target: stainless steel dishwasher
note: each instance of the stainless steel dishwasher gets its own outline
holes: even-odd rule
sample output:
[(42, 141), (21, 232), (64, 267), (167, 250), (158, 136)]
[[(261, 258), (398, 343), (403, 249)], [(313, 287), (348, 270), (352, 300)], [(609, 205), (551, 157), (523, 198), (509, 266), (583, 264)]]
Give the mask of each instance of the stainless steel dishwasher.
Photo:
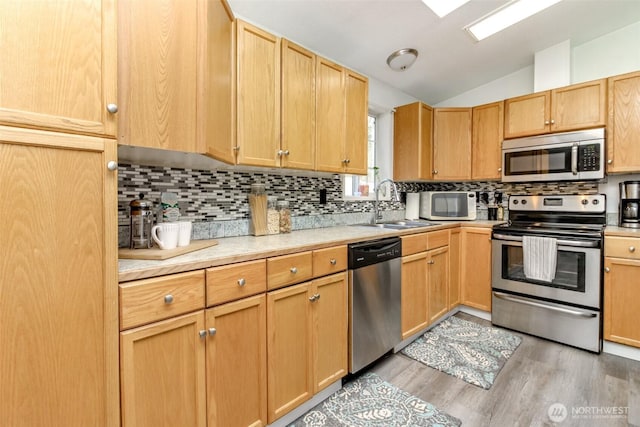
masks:
[(395, 347), (401, 340), (401, 239), (397, 237), (383, 239), (349, 245), (348, 255), (349, 269), (349, 372), (355, 373), (371, 363)]

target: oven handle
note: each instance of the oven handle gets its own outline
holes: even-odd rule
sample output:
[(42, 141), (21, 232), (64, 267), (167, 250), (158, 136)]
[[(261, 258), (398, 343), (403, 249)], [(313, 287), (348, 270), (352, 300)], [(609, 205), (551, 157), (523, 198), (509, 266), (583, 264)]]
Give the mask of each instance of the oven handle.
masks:
[(577, 176), (578, 172), (578, 145), (579, 144), (575, 143), (572, 145), (571, 152), (571, 162), (572, 174)]
[[(577, 247), (590, 248), (594, 248), (599, 246), (599, 241), (575, 241), (571, 240), (557, 239), (557, 244), (563, 246)], [(519, 242), (523, 241), (522, 236), (513, 236), (496, 233), (492, 236), (498, 240), (515, 241)]]
[(573, 309), (548, 305), (540, 302), (535, 301), (525, 298), (514, 296), (499, 292), (494, 291), (493, 295), (497, 298), (508, 301), (532, 306), (571, 315), (579, 317), (589, 318), (593, 318), (597, 316), (597, 314)]

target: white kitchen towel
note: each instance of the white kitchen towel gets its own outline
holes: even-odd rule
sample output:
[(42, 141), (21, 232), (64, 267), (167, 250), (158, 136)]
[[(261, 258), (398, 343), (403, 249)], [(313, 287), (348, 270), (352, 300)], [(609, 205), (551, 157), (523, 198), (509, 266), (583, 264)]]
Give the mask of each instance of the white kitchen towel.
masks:
[(529, 236), (523, 236), (523, 255), (524, 273), (527, 278), (547, 282), (552, 282), (555, 276), (557, 261), (557, 244), (556, 239), (547, 237)]

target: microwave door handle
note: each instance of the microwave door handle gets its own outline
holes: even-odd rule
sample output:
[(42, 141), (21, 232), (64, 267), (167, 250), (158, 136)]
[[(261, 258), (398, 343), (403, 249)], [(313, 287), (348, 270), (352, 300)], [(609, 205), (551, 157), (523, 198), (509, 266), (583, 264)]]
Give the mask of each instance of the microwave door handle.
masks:
[(578, 173), (578, 145), (579, 144), (575, 143), (572, 145), (571, 152), (571, 167), (573, 175), (577, 175)]

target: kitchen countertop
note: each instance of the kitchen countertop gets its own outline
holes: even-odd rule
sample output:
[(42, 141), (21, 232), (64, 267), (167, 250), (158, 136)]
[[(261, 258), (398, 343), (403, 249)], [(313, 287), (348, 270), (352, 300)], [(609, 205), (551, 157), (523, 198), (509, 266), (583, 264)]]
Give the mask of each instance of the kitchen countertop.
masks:
[(251, 236), (230, 237), (218, 239), (218, 245), (161, 261), (143, 260), (119, 259), (119, 282), (123, 282), (200, 269), (221, 265), (281, 255), (381, 238), (428, 232), (460, 226), (490, 228), (505, 221), (479, 221), (438, 222), (439, 225), (400, 230), (350, 225), (313, 229), (297, 230), (290, 233), (255, 237)]
[(629, 228), (625, 227), (613, 226), (606, 226), (604, 234), (605, 234), (605, 238), (607, 236), (631, 237), (635, 237), (640, 238), (640, 229)]

